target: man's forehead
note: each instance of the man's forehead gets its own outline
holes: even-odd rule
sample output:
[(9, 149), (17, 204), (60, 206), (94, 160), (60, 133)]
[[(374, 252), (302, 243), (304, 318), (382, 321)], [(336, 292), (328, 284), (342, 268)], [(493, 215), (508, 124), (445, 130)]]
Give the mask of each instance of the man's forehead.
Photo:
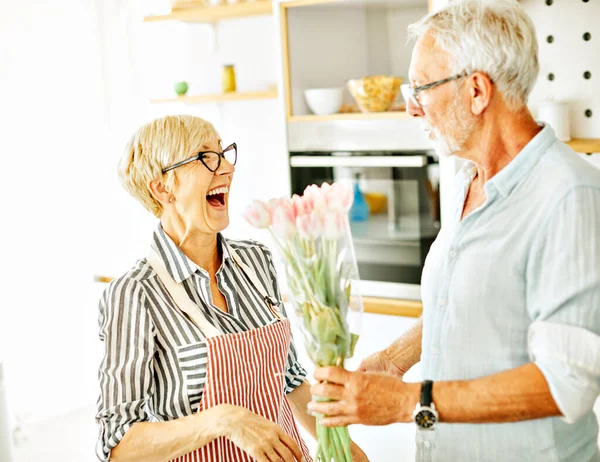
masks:
[(448, 67), (448, 53), (437, 45), (434, 38), (430, 33), (425, 33), (416, 43), (413, 51), (409, 73), (409, 80), (416, 81), (431, 80), (433, 76), (443, 73)]

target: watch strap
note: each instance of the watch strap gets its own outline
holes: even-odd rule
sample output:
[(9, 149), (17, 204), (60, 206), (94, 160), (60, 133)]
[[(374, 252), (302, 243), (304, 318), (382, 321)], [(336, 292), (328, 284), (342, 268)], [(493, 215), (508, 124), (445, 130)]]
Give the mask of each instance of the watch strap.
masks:
[(420, 402), (421, 406), (431, 406), (432, 400), (432, 391), (433, 381), (429, 380), (425, 380), (422, 384), (421, 391), (421, 395)]

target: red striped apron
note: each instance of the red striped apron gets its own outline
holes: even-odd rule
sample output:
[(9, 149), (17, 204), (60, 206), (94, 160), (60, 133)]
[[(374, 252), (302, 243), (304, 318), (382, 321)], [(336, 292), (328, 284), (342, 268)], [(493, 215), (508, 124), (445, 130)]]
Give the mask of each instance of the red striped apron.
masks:
[[(312, 462), (309, 451), (299, 433), (289, 404), (284, 392), (285, 367), (290, 345), (291, 331), (289, 320), (284, 319), (260, 328), (238, 333), (227, 334), (205, 333), (208, 350), (207, 357), (207, 372), (202, 399), (199, 408), (199, 412), (224, 403), (241, 406), (279, 425), (299, 446), (307, 462)], [(255, 460), (223, 436), (203, 447), (173, 460), (173, 462), (250, 462)], [(148, 260), (180, 309), (188, 314), (192, 310), (191, 301), (183, 288), (174, 281), (166, 270), (162, 261), (154, 254), (150, 254)], [(269, 298), (252, 269), (240, 262), (234, 254), (234, 260), (247, 275), (266, 301)], [(207, 321), (196, 306), (191, 320), (200, 322), (200, 328), (205, 327)], [(275, 309), (267, 303), (270, 309)]]

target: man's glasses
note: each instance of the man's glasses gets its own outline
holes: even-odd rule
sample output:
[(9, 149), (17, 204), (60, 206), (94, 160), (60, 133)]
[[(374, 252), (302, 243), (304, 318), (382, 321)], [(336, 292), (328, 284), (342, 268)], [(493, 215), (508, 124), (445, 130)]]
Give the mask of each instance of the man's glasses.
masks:
[(172, 165), (162, 170), (163, 174), (171, 170), (195, 161), (200, 161), (209, 171), (214, 172), (218, 170), (221, 164), (221, 159), (224, 159), (232, 165), (235, 165), (237, 160), (237, 144), (233, 143), (227, 147), (220, 153), (211, 151), (201, 152), (190, 158)]
[(468, 75), (468, 73), (464, 72), (441, 80), (436, 81), (423, 85), (415, 87), (410, 86), (410, 84), (405, 84), (401, 85), (401, 91), (404, 98), (408, 104), (409, 99), (414, 105), (420, 109), (424, 108), (420, 100), (420, 93), (448, 82), (464, 77)]

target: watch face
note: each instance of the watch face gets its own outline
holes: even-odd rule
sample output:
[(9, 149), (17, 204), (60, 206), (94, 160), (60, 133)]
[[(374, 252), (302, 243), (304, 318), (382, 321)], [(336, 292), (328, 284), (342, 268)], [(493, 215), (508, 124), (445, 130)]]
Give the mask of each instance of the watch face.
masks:
[(414, 418), (419, 427), (427, 429), (432, 427), (437, 421), (437, 417), (431, 410), (425, 409), (421, 409)]

